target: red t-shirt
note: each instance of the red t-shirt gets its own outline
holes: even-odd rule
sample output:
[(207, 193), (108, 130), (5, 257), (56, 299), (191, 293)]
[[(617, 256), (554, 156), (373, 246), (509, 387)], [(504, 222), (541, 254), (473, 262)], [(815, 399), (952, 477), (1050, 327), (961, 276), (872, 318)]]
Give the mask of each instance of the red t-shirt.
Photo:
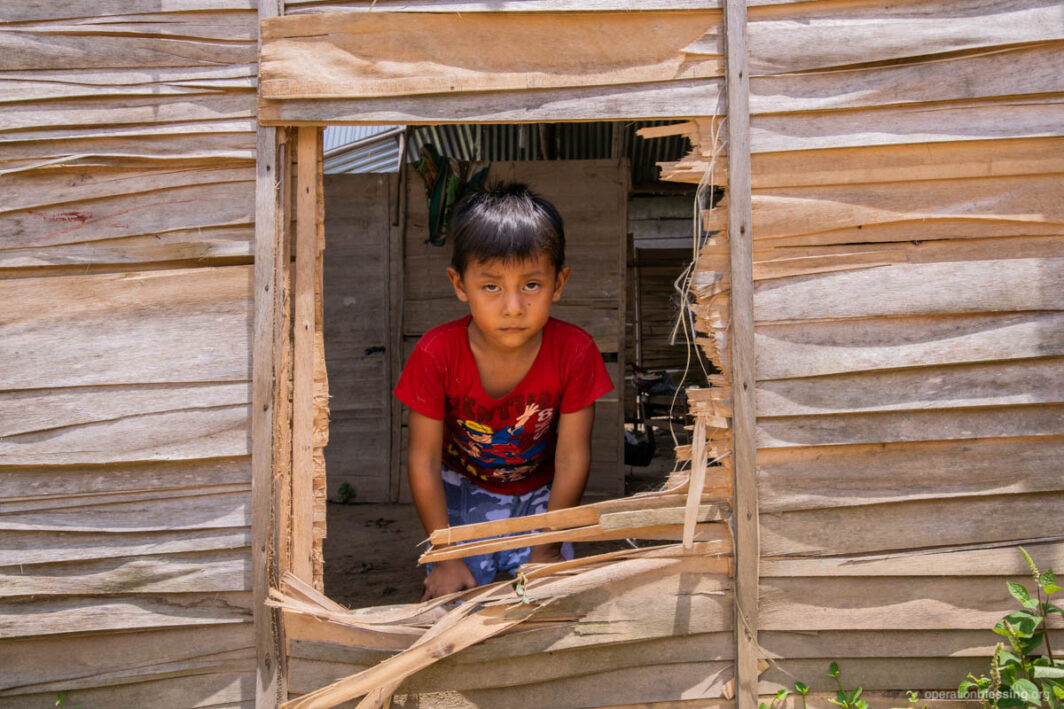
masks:
[(422, 337), (408, 359), (394, 393), (404, 404), (427, 417), (444, 421), (443, 465), (464, 475), (488, 491), (506, 494), (521, 494), (535, 489), (553, 480), (558, 415), (581, 410), (613, 388), (596, 345), (589, 334), (577, 326), (551, 318), (544, 327), (542, 345), (528, 373), (511, 392), (496, 400), (485, 393), (466, 332), (471, 316), (433, 328)]

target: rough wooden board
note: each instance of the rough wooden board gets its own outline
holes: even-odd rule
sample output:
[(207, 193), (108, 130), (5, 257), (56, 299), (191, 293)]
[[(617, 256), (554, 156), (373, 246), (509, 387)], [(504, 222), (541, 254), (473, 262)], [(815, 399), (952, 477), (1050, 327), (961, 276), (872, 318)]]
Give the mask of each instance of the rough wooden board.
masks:
[(52, 689), (39, 694), (28, 694), (15, 697), (5, 697), (4, 706), (16, 709), (37, 709), (43, 706), (53, 706), (58, 692), (63, 691), (64, 703), (73, 706), (123, 706), (127, 707), (162, 706), (214, 709), (251, 709), (253, 703), (245, 698), (253, 694), (254, 674), (242, 670), (250, 663), (244, 659), (219, 665), (213, 673), (210, 669), (184, 676), (100, 687), (88, 687), (68, 692), (61, 689)]
[(699, 107), (716, 107), (720, 98), (720, 81), (709, 79), (579, 88), (486, 92), (477, 92), (475, 101), (465, 94), (435, 94), (418, 97), (395, 97), (360, 99), (260, 101), (258, 115), (263, 125), (315, 125), (352, 123), (413, 124), (501, 122), (581, 121), (656, 119), (700, 115), (707, 110)]
[(16, 6), (4, 7), (0, 12), (0, 20), (7, 22), (26, 22), (31, 21), (92, 19), (117, 16), (124, 17), (132, 14), (149, 13), (158, 13), (162, 10), (173, 12), (254, 10), (257, 4), (250, 0), (183, 0), (168, 5), (157, 0), (76, 0), (57, 6), (50, 0), (29, 0)]
[[(925, 690), (956, 691), (958, 682), (971, 672), (977, 675), (986, 671), (988, 658), (962, 658), (887, 659), (848, 658), (840, 664), (842, 681), (849, 687), (861, 686), (872, 692), (876, 690), (893, 690), (904, 697), (903, 692), (916, 685)], [(794, 677), (807, 677), (812, 691), (825, 693), (824, 698), (833, 697), (838, 685), (827, 676), (825, 669), (832, 660), (828, 657), (814, 660), (783, 660), (778, 663), (778, 669), (768, 669), (759, 682), (759, 691), (770, 696), (779, 688), (793, 685)], [(892, 701), (884, 697), (878, 704), (877, 709), (900, 705), (897, 696)], [(960, 709), (964, 706), (958, 702), (955, 707)], [(813, 704), (812, 694), (808, 703)]]
[[(1025, 560), (1015, 546), (983, 549), (947, 551), (923, 550), (878, 557), (844, 557), (796, 559), (770, 558), (761, 560), (761, 577), (805, 577), (878, 576), (891, 577), (940, 576), (991, 576), (997, 578), (1004, 575), (1022, 577), (1030, 573)], [(1062, 568), (1064, 564), (1064, 543), (1025, 544), (1025, 549), (1031, 554), (1039, 568)]]
[[(460, 691), (521, 686), (533, 683), (561, 680), (578, 675), (586, 675), (614, 669), (634, 668), (646, 663), (648, 658), (654, 658), (655, 664), (664, 665), (681, 662), (732, 660), (733, 648), (728, 638), (721, 633), (661, 638), (639, 642), (602, 643), (589, 647), (522, 655), (510, 658), (491, 657), (492, 672), (486, 674), (483, 663), (488, 659), (484, 653), (463, 652), (423, 670), (406, 682), (403, 687), (403, 692), (422, 693), (452, 690)], [(303, 670), (317, 675), (312, 682), (309, 677), (296, 680), (299, 672), (294, 673), (293, 691), (304, 691), (322, 679), (326, 668), (343, 673), (344, 663), (368, 660), (354, 653), (330, 651), (329, 647), (319, 645), (311, 658), (301, 653), (302, 658), (328, 664), (314, 668), (304, 665)], [(489, 645), (515, 644), (516, 636), (504, 636), (468, 649), (473, 651)]]
[[(985, 238), (938, 239), (928, 241), (857, 244), (828, 244), (804, 246), (800, 245), (755, 249), (754, 278), (759, 281), (864, 269), (902, 264), (933, 263), (948, 263), (1033, 258), (1043, 259), (1064, 256), (1064, 238), (1050, 235)], [(703, 297), (725, 286), (727, 282), (719, 281), (712, 271), (697, 271), (692, 281), (692, 291)], [(720, 257), (707, 246), (698, 262), (700, 267), (714, 268)]]
[(887, 105), (993, 98), (1026, 94), (1049, 94), (1064, 91), (1064, 61), (1059, 42), (1046, 42), (980, 52), (943, 61), (928, 61), (815, 73), (802, 73), (752, 77), (751, 82), (750, 107), (753, 114), (848, 109)]
[(159, 460), (190, 460), (202, 458), (239, 456), (250, 453), (246, 433), (249, 411), (249, 404), (168, 412), (139, 414), (132, 417), (7, 436), (0, 443), (0, 452), (9, 463), (17, 465), (76, 465)]
[[(0, 105), (9, 105), (14, 103), (77, 99), (152, 96), (168, 96), (175, 100), (196, 95), (215, 95), (220, 91), (245, 89), (252, 91), (255, 87), (254, 65), (221, 65), (223, 70), (197, 76), (181, 77), (177, 70), (158, 72), (165, 75), (153, 81), (143, 74), (128, 78), (118, 75), (108, 76), (106, 72), (95, 72), (80, 75), (69, 72), (48, 72), (35, 76), (36, 72), (0, 74), (0, 87), (5, 93)], [(165, 77), (169, 73), (173, 78)]]
[(252, 182), (240, 180), (213, 184), (198, 184), (130, 195), (111, 196), (18, 212), (5, 218), (6, 248), (36, 248), (147, 235), (164, 239), (167, 233), (227, 226), (251, 226), (253, 213)]
[(763, 380), (825, 375), (836, 373), (944, 364), (1021, 359), (1064, 355), (1064, 316), (1057, 312), (1033, 313), (1020, 313), (892, 318), (762, 326), (756, 332), (758, 377)]
[[(755, 189), (801, 186), (946, 179), (1064, 172), (1064, 160), (1060, 146), (1064, 138), (991, 139), (890, 145), (863, 145), (859, 147), (822, 148), (803, 150), (792, 140), (781, 146), (783, 152), (763, 152), (752, 155), (752, 182)], [(692, 167), (691, 180), (700, 172)], [(701, 169), (708, 167), (708, 162), (699, 162)], [(1043, 116), (1048, 107), (1039, 105)]]
[(796, 659), (807, 658), (821, 658), (827, 663), (831, 658), (892, 657), (919, 658), (936, 657), (990, 657), (999, 636), (984, 628), (976, 630), (956, 630), (933, 632), (918, 630), (871, 630), (813, 631), (794, 632), (766, 630), (759, 637), (759, 642), (770, 653), (777, 657)]
[(250, 403), (250, 387), (248, 382), (220, 383), (101, 387), (81, 389), (38, 389), (19, 391), (0, 392), (0, 436), (11, 437), (90, 425), (122, 419), (182, 411), (244, 405)]
[(0, 176), (0, 188), (4, 189), (7, 198), (0, 208), (0, 215), (29, 210), (62, 209), (61, 205), (129, 195), (157, 192), (200, 184), (213, 185), (235, 182), (250, 182), (254, 177), (253, 168), (245, 162), (237, 167), (218, 160), (203, 163), (171, 167), (119, 169), (98, 168), (93, 170), (55, 166), (51, 169)]
[(530, 705), (569, 709), (635, 702), (651, 702), (675, 699), (678, 695), (686, 699), (721, 696), (722, 686), (732, 678), (732, 662), (694, 662), (665, 665), (646, 664), (640, 667), (609, 671), (525, 685), (515, 688), (471, 690), (462, 694), (475, 706), (489, 706), (493, 709), (524, 709)]
[[(503, 13), (442, 14), (436, 13), (322, 13), (270, 19), (263, 21), (259, 90), (263, 100), (358, 98), (427, 94), (558, 88), (720, 77), (719, 59), (687, 56), (682, 49), (696, 40), (720, 18), (713, 12), (612, 13), (567, 13), (564, 18), (548, 13), (513, 15)], [(448, 41), (457, 34), (463, 35), (463, 42)], [(561, 53), (549, 48), (566, 47)]]
[(1048, 358), (915, 368), (766, 381), (757, 385), (757, 412), (759, 416), (787, 416), (898, 410), (908, 410), (1064, 402), (1064, 358)]
[(755, 316), (759, 323), (823, 319), (1013, 311), (1047, 311), (1064, 309), (1064, 258), (1040, 258), (988, 260), (923, 264), (897, 264), (866, 269), (771, 280), (759, 283), (755, 295)]
[[(92, 124), (57, 127), (30, 128), (13, 132), (0, 132), (0, 143), (5, 144), (5, 156), (8, 145), (21, 152), (10, 152), (11, 157), (42, 155), (49, 154), (41, 151), (60, 150), (71, 141), (84, 141), (84, 145), (101, 147), (109, 145), (109, 141), (122, 141), (141, 146), (171, 144), (171, 139), (180, 142), (191, 136), (200, 136), (208, 146), (221, 135), (231, 134), (230, 140), (236, 140), (245, 146), (253, 138), (255, 131), (255, 118), (229, 118), (223, 117), (189, 121), (175, 124), (151, 123), (126, 125)], [(180, 150), (181, 155), (190, 151)]]
[(0, 50), (9, 58), (5, 68), (18, 71), (41, 70), (62, 70), (74, 68), (129, 68), (189, 66), (198, 67), (222, 64), (247, 64), (255, 61), (255, 45), (248, 26), (254, 27), (255, 15), (246, 12), (241, 41), (229, 41), (207, 37), (151, 35), (111, 35), (103, 28), (84, 28), (81, 33), (71, 33), (62, 26), (41, 26), (25, 25), (0, 33)]
[(313, 519), (314, 339), (316, 313), (315, 290), (318, 249), (317, 225), (318, 215), (318, 129), (306, 127), (298, 132), (297, 161), (295, 245), (293, 249), (295, 257), (293, 297), (292, 472), (292, 574), (309, 583), (313, 581), (312, 559), (313, 547)]
[[(83, 134), (98, 128), (99, 124), (113, 124), (117, 127), (129, 127), (133, 124), (147, 124), (166, 125), (173, 123), (253, 118), (255, 114), (254, 97), (250, 91), (233, 91), (220, 94), (190, 96), (178, 102), (171, 97), (122, 98), (111, 100), (88, 99), (60, 101), (56, 103), (22, 104), (6, 108), (0, 116), (0, 132), (31, 130), (61, 130), (67, 133)], [(141, 131), (146, 126), (136, 126)]]
[(0, 249), (0, 267), (6, 276), (44, 275), (15, 269), (78, 267), (81, 274), (92, 268), (112, 268), (119, 263), (128, 270), (144, 270), (158, 267), (162, 261), (169, 268), (201, 267), (205, 265), (242, 265), (251, 255), (252, 230), (250, 225), (177, 229), (162, 233), (50, 246)]
[(13, 357), (36, 364), (32, 369), (10, 370), (7, 379), (0, 375), (0, 389), (114, 384), (209, 381), (246, 381), (248, 376), (250, 269), (242, 266), (219, 268), (0, 281), (0, 297), (10, 304), (0, 322), (0, 351), (5, 359)]
[(933, 2), (903, 2), (886, 6), (869, 3), (821, 3), (809, 6), (759, 8), (750, 12), (748, 30), (751, 73), (755, 75), (807, 71), (812, 69), (864, 64), (1023, 43), (1061, 39), (1059, 8), (1050, 0), (1003, 3), (989, 6), (977, 0), (940, 0)]
[[(1064, 500), (1064, 493), (1056, 491), (1028, 494), (996, 495), (913, 501), (903, 503), (776, 513), (762, 515), (761, 535), (763, 556), (801, 554), (817, 556), (885, 552), (901, 549), (1006, 543), (1011, 544), (1035, 542), (1055, 533), (1047, 529), (1046, 520), (1053, 519)], [(999, 513), (1006, 505), (1011, 512), (1007, 518)]]
[(1019, 406), (950, 409), (944, 410), (861, 413), (837, 415), (783, 417), (762, 417), (758, 418), (757, 443), (759, 448), (907, 441), (974, 439), (978, 438), (1059, 435), (1064, 429), (1064, 405), (1027, 405)]
[[(961, 141), (977, 141), (1016, 138), (1059, 137), (1059, 128), (1064, 104), (1057, 95), (1033, 97), (1012, 96), (974, 101), (934, 102), (871, 107), (841, 111), (825, 110), (752, 116), (751, 145), (755, 153), (795, 151), (850, 147)], [(710, 146), (705, 145), (702, 154), (707, 155)]]
[(7, 567), (0, 568), (0, 597), (37, 596), (96, 595), (127, 593), (223, 592), (251, 590), (251, 561), (245, 548), (233, 551), (200, 553), (151, 557), (137, 557), (59, 565)]
[(248, 503), (248, 490), (244, 488), (229, 492), (212, 492), (208, 489), (199, 494), (155, 499), (148, 497), (136, 501), (99, 504), (88, 504), (41, 510), (15, 511), (0, 514), (0, 529), (33, 532), (88, 532), (93, 533), (122, 532), (149, 532), (182, 529), (188, 530), (245, 526), (250, 524), (250, 511)]
[[(968, 236), (979, 236), (982, 223), (1009, 222), (1013, 230), (1010, 235), (1024, 235), (1026, 226), (1057, 225), (1057, 234), (1064, 220), (1064, 212), (1055, 198), (1058, 179), (1055, 175), (1029, 175), (957, 180), (932, 180), (915, 183), (895, 182), (870, 185), (848, 185), (783, 188), (757, 191), (754, 196), (754, 234), (760, 246), (769, 245), (769, 240), (858, 226), (866, 229), (873, 225), (908, 223), (912, 238), (925, 238), (918, 221), (969, 219)], [(706, 226), (712, 230), (718, 230), (724, 227), (724, 216), (714, 210)]]
[(44, 600), (37, 599), (9, 600), (5, 603), (7, 613), (0, 617), (0, 637), (8, 638), (40, 636), (70, 632), (70, 628), (77, 628), (78, 632), (237, 623), (248, 623), (251, 619), (250, 594), (243, 592), (193, 593), (161, 595), (131, 595), (111, 598), (75, 597)]
[[(489, 5), (475, 0), (385, 0), (378, 2), (374, 0), (286, 0), (286, 14), (341, 11), (395, 9), (405, 12), (509, 12), (618, 11), (673, 10), (704, 10), (708, 8), (720, 8), (720, 0), (698, 0), (500, 0)], [(750, 6), (780, 4), (785, 0), (750, 0)], [(787, 0), (787, 2), (809, 2), (812, 0)]]
[(248, 530), (244, 527), (155, 532), (129, 532), (109, 533), (105, 536), (95, 533), (31, 531), (5, 531), (0, 549), (0, 566), (12, 566), (139, 556), (148, 555), (248, 548), (251, 542)]
[(129, 633), (102, 633), (7, 640), (0, 647), (0, 661), (6, 667), (0, 693), (6, 703), (16, 696), (54, 690), (64, 692), (97, 685), (111, 686), (150, 679), (170, 673), (202, 674), (211, 670), (212, 665), (227, 658), (242, 657), (254, 650), (250, 624), (203, 627), (152, 630), (143, 636), (145, 642), (130, 642), (133, 638)]
[(16, 505), (33, 503), (39, 506), (65, 506), (73, 501), (84, 502), (98, 498), (116, 499), (139, 494), (160, 496), (172, 491), (209, 486), (246, 486), (251, 482), (250, 463), (247, 456), (227, 459), (98, 466), (40, 467), (0, 468), (0, 510)]
[[(764, 628), (778, 630), (808, 630), (983, 629), (990, 628), (1015, 605), (1002, 576), (956, 577), (849, 577), (821, 577), (761, 578), (761, 617)], [(1013, 579), (1023, 580), (1027, 573)]]
[[(0, 512), (5, 514), (14, 513), (36, 512), (60, 509), (80, 509), (89, 507), (141, 501), (147, 499), (175, 499), (200, 496), (210, 494), (224, 494), (248, 491), (248, 482), (232, 484), (213, 484), (189, 488), (162, 488), (92, 494), (81, 494), (58, 497), (29, 497), (17, 498), (0, 503)], [(41, 475), (43, 470), (37, 467), (36, 474)], [(56, 468), (50, 468), (48, 472), (54, 472)], [(24, 475), (23, 479), (33, 479)]]
[(848, 446), (826, 446), (766, 449), (759, 451), (759, 496), (764, 508), (771, 511), (840, 507), (922, 499), (975, 497), (995, 494), (1051, 492), (1062, 488), (1056, 473), (1064, 448), (1064, 437), (1004, 438), (908, 443), (877, 443)]

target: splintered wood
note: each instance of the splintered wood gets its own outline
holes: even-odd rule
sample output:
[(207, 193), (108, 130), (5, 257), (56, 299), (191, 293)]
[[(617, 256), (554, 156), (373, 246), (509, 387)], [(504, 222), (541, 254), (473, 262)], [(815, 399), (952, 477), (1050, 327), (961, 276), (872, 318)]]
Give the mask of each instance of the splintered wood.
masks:
[[(361, 707), (384, 707), (393, 692), (414, 675), (469, 647), (522, 626), (522, 644), (535, 656), (544, 639), (556, 648), (584, 644), (606, 617), (615, 623), (599, 643), (626, 645), (637, 638), (668, 637), (678, 621), (668, 596), (653, 598), (684, 575), (693, 572), (698, 576), (700, 610), (711, 612), (727, 601), (730, 560), (722, 554), (728, 542), (697, 542), (689, 552), (676, 545), (626, 550), (530, 568), (512, 583), (501, 582), (416, 605), (348, 611), (337, 606), (308, 585), (289, 575), (282, 591), (273, 591), (268, 604), (284, 611), (290, 642), (310, 650), (308, 643), (334, 643), (352, 650), (372, 651), (375, 663), (360, 672), (340, 674), (333, 683), (306, 693), (282, 706), (294, 709), (321, 709), (362, 697)], [(617, 605), (649, 603), (664, 607), (661, 616), (644, 611), (635, 618)], [(722, 615), (698, 616), (698, 627), (715, 633), (727, 629), (719, 625)], [(611, 590), (604, 603), (603, 589)], [(316, 657), (312, 652), (301, 664)], [(686, 622), (695, 622), (693, 613)]]
[[(812, 657), (843, 656), (865, 690), (896, 690), (898, 668), (924, 688), (947, 686), (994, 650), (966, 629), (988, 627), (1008, 610), (1002, 578), (1014, 572), (1018, 543), (1053, 563), (1064, 547), (1056, 530), (1045, 527), (1049, 506), (1061, 504), (1064, 485), (1053, 467), (1064, 439), (1061, 314), (1064, 309), (1064, 215), (1059, 197), (1064, 158), (1059, 8), (1043, 0), (988, 4), (902, 1), (897, 3), (831, 2), (748, 7), (751, 215), (758, 506), (765, 512), (760, 521), (760, 650), (779, 659), (760, 679), (762, 693), (811, 674)], [(728, 236), (736, 194), (702, 215), (709, 237), (699, 252), (691, 288), (699, 343), (725, 375), (708, 390), (689, 392), (692, 410), (723, 426), (733, 414), (733, 277)], [(693, 149), (680, 161), (661, 165), (665, 180), (725, 184), (731, 176), (721, 157), (737, 149), (717, 139), (729, 127), (719, 118), (704, 117), (642, 131), (645, 138), (686, 135)], [(897, 639), (843, 646), (840, 637), (861, 629), (899, 635)], [(728, 434), (709, 430), (711, 457), (727, 451)], [(917, 647), (901, 640), (905, 632), (924, 632), (928, 643)], [(935, 666), (940, 675), (913, 679), (908, 668)], [(961, 576), (993, 576), (977, 591)], [(937, 598), (965, 611), (952, 616)]]

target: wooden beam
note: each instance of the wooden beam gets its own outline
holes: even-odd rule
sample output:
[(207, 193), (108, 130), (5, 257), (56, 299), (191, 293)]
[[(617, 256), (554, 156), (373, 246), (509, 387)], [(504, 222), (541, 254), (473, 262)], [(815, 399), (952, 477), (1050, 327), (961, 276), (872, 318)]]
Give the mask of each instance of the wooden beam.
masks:
[(314, 414), (313, 401), (314, 381), (315, 278), (318, 243), (317, 223), (318, 213), (318, 184), (317, 169), (318, 128), (302, 128), (298, 130), (297, 153), (296, 256), (294, 294), (294, 338), (292, 480), (292, 573), (310, 584), (313, 580), (313, 440)]
[(749, 78), (747, 64), (746, 4), (744, 0), (726, 0), (724, 8), (726, 67), (728, 182), (728, 234), (731, 284), (730, 307), (733, 413), (732, 425), (734, 468), (734, 496), (735, 615), (737, 700), (737, 709), (754, 709), (758, 704), (758, 653), (757, 649), (759, 546), (756, 475), (754, 323), (750, 154)]
[[(279, 583), (279, 565), (280, 531), (275, 514), (274, 446), (277, 382), (275, 366), (279, 353), (275, 350), (279, 334), (283, 329), (284, 272), (287, 264), (278, 261), (286, 229), (283, 193), (287, 183), (281, 178), (287, 172), (280, 158), (287, 153), (278, 150), (278, 129), (259, 126), (257, 131), (254, 278), (253, 282), (254, 316), (252, 411), (252, 556), (253, 614), (256, 660), (255, 706), (271, 709), (287, 698), (287, 659), (280, 611), (264, 606), (270, 587)], [(279, 13), (278, 3), (260, 2), (259, 18)]]

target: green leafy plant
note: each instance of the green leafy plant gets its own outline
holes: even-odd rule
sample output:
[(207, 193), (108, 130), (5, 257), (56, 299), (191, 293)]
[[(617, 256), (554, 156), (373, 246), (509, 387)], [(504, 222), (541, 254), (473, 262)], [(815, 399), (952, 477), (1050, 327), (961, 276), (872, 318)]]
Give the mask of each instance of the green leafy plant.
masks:
[(346, 504), (354, 500), (356, 496), (356, 490), (350, 483), (344, 482), (338, 488), (337, 493), (339, 500), (342, 504)]
[(800, 695), (802, 702), (802, 708), (807, 709), (806, 698), (809, 691), (809, 687), (801, 681), (796, 681), (794, 684), (794, 688), (796, 692)]
[(839, 667), (837, 662), (832, 662), (829, 666), (828, 676), (834, 678), (838, 688), (834, 699), (828, 699), (829, 702), (845, 709), (868, 709), (868, 702), (861, 698), (862, 688), (858, 687), (854, 690), (848, 692), (844, 687), (841, 681)]
[[(1035, 582), (1034, 596), (1022, 583), (1007, 582), (1009, 592), (1022, 605), (1022, 609), (1009, 614), (995, 625), (994, 632), (1005, 637), (1008, 643), (998, 642), (991, 660), (990, 676), (969, 674), (959, 685), (958, 692), (963, 698), (971, 694), (977, 697), (985, 708), (1022, 709), (1033, 707), (1040, 709), (1058, 709), (1064, 701), (1064, 662), (1055, 658), (1051, 645), (1046, 621), (1051, 614), (1058, 613), (1064, 618), (1064, 611), (1049, 600), (1051, 596), (1061, 590), (1051, 569), (1041, 573), (1031, 557), (1021, 546), (1021, 550)], [(1035, 651), (1044, 645), (1045, 655), (1034, 656)]]

